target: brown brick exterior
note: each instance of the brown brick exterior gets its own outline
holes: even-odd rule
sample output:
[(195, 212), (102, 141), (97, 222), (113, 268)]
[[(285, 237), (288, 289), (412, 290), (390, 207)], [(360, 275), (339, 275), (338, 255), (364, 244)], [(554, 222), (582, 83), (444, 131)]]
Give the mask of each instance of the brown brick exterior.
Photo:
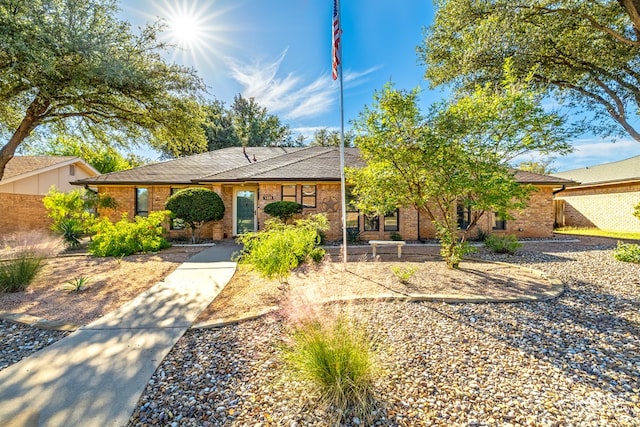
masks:
[[(282, 185), (296, 184), (297, 202), (301, 201), (301, 185), (316, 185), (316, 208), (304, 208), (303, 215), (325, 213), (329, 219), (330, 229), (326, 234), (327, 240), (337, 240), (342, 237), (341, 224), (340, 184), (335, 182), (300, 183), (285, 182), (265, 182), (257, 184), (213, 184), (204, 186), (218, 193), (222, 198), (225, 208), (225, 217), (217, 223), (206, 225), (200, 232), (201, 237), (217, 240), (234, 237), (233, 227), (234, 221), (233, 203), (234, 191), (245, 189), (256, 189), (256, 208), (257, 228), (262, 229), (268, 217), (263, 208), (268, 204), (282, 199)], [(479, 223), (478, 227), (487, 232), (514, 234), (519, 237), (551, 237), (553, 232), (554, 218), (552, 187), (539, 187), (538, 191), (533, 193), (529, 201), (529, 207), (522, 212), (515, 213), (516, 220), (508, 220), (506, 230), (493, 230), (493, 214), (485, 214)], [(435, 229), (424, 211), (419, 213), (414, 209), (400, 209), (399, 233), (404, 240), (432, 239), (435, 235)], [(108, 194), (116, 199), (118, 207), (100, 212), (114, 221), (120, 219), (122, 213), (126, 213), (129, 218), (133, 218), (135, 210), (135, 186), (100, 186), (99, 193)], [(166, 185), (146, 186), (149, 190), (149, 211), (163, 210), (166, 199), (170, 196), (171, 187)], [(392, 232), (385, 232), (382, 220), (378, 232), (361, 232), (360, 236), (363, 240), (378, 239), (390, 239)], [(190, 230), (170, 230), (168, 234), (170, 238), (185, 237), (190, 236)], [(363, 221), (361, 216), (360, 227), (363, 231)]]
[(640, 219), (633, 216), (634, 206), (640, 203), (640, 182), (633, 183), (615, 184), (597, 186), (589, 186), (574, 188), (570, 188), (556, 194), (555, 200), (559, 209), (563, 209), (564, 225), (572, 227), (594, 227), (604, 230), (615, 231), (640, 232)]
[(38, 195), (16, 194), (0, 193), (0, 233), (4, 236), (14, 233), (38, 230), (49, 230), (52, 221), (48, 218), (47, 213), (42, 201), (44, 196)]

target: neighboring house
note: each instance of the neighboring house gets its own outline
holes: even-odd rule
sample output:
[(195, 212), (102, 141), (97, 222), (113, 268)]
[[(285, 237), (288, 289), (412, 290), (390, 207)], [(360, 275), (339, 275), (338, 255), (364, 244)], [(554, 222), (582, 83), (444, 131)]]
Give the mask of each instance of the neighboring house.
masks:
[(625, 160), (556, 173), (554, 176), (579, 182), (579, 185), (564, 189), (556, 194), (555, 201), (559, 225), (575, 227), (594, 227), (605, 230), (617, 231), (640, 232), (640, 219), (633, 216), (634, 206), (640, 203), (640, 155)]
[(0, 228), (2, 235), (22, 231), (31, 231), (37, 229), (48, 229), (50, 222), (43, 204), (42, 199), (53, 185), (62, 192), (70, 191), (76, 188), (71, 185), (70, 181), (96, 176), (100, 173), (83, 160), (77, 157), (65, 156), (15, 156), (7, 163), (3, 177), (0, 181)]
[[(251, 147), (244, 150), (239, 146), (219, 150), (75, 181), (75, 185), (88, 185), (116, 199), (117, 207), (101, 213), (117, 221), (124, 212), (130, 217), (164, 209), (165, 202), (172, 193), (182, 188), (197, 186), (210, 188), (221, 196), (226, 208), (223, 220), (204, 229), (201, 236), (216, 239), (230, 238), (237, 235), (262, 228), (268, 216), (264, 212), (264, 207), (273, 201), (287, 200), (300, 203), (304, 206), (302, 214), (325, 213), (329, 220), (331, 229), (326, 233), (327, 240), (338, 240), (341, 236), (340, 149), (332, 147)], [(492, 214), (486, 216), (480, 226), (485, 231), (515, 234), (522, 237), (549, 237), (553, 234), (554, 215), (552, 202), (554, 189), (571, 181), (527, 172), (517, 172), (516, 179), (524, 184), (534, 184), (538, 190), (532, 194), (528, 209), (518, 214), (516, 219), (507, 221), (496, 220)], [(347, 227), (359, 231), (361, 239), (389, 239), (392, 233), (398, 233), (405, 241), (434, 238), (434, 228), (427, 216), (411, 208), (402, 208), (385, 216), (368, 217), (353, 209), (347, 209)], [(348, 167), (364, 166), (357, 149), (348, 147), (345, 151), (345, 162)], [(170, 237), (186, 236), (186, 230), (177, 230), (177, 222), (171, 222)], [(458, 213), (462, 223), (468, 218), (468, 212), (462, 210)]]

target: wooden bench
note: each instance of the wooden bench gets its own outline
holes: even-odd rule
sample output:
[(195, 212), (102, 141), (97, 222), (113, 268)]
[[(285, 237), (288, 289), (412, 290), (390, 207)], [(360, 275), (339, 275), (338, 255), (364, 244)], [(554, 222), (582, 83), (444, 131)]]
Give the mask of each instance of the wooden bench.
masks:
[(397, 246), (398, 259), (399, 258), (401, 258), (402, 248), (406, 243), (405, 241), (397, 241), (377, 240), (370, 240), (369, 243), (372, 247), (373, 255), (374, 259), (376, 255), (376, 251), (378, 246)]

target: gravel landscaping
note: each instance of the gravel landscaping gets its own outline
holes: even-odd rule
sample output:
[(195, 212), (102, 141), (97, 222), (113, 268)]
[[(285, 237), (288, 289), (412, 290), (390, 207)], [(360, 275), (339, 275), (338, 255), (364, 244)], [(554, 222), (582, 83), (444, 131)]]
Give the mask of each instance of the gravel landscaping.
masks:
[[(377, 409), (368, 425), (387, 426), (640, 426), (640, 265), (617, 262), (610, 253), (615, 242), (600, 244), (598, 239), (594, 245), (563, 243), (529, 243), (514, 257), (481, 253), (480, 258), (503, 261), (539, 269), (564, 281), (567, 290), (557, 299), (544, 302), (490, 304), (392, 303), (373, 302), (339, 307), (367, 321), (371, 331), (380, 342), (380, 371), (376, 386)], [(150, 381), (130, 421), (129, 426), (328, 426), (327, 414), (316, 405), (313, 394), (281, 368), (280, 345), (285, 335), (283, 322), (276, 315), (221, 328), (189, 331), (166, 357)], [(60, 338), (65, 333), (36, 330), (0, 321), (0, 369), (40, 346)], [(347, 415), (347, 425), (366, 425), (361, 419)]]
[[(480, 255), (490, 259), (507, 261), (542, 270), (563, 280), (568, 288), (559, 299), (546, 302), (506, 304), (368, 303), (346, 308), (369, 320), (370, 329), (382, 340), (380, 362), (382, 370), (377, 385), (377, 410), (370, 424), (381, 426), (417, 426), (430, 425), (453, 426), (640, 426), (640, 266), (616, 262), (611, 255), (611, 246), (577, 247), (562, 243), (538, 245), (531, 243), (517, 256)], [(313, 395), (281, 369), (278, 346), (283, 336), (283, 324), (275, 316), (217, 329), (189, 331), (165, 359), (148, 385), (130, 422), (130, 426), (160, 425), (185, 426), (329, 426), (326, 413), (316, 407)], [(362, 425), (363, 421), (348, 415), (347, 425)]]

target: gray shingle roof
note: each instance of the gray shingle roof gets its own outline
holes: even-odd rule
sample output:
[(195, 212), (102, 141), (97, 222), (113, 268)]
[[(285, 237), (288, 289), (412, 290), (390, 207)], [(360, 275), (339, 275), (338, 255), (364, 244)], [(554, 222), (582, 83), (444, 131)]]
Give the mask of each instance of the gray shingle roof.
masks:
[[(144, 166), (124, 171), (116, 172), (76, 181), (76, 184), (184, 184), (200, 182), (288, 181), (340, 181), (340, 150), (336, 147), (247, 147), (245, 156), (241, 147), (231, 147), (219, 150)], [(519, 182), (546, 185), (557, 185), (570, 184), (570, 180), (527, 172), (517, 171), (516, 178)], [(345, 153), (345, 163), (347, 167), (361, 167), (365, 165), (357, 148), (346, 148)]]
[(573, 180), (579, 182), (583, 185), (608, 183), (615, 182), (640, 180), (640, 156), (636, 156), (624, 160), (576, 169), (563, 172), (555, 173), (552, 175), (559, 177)]

